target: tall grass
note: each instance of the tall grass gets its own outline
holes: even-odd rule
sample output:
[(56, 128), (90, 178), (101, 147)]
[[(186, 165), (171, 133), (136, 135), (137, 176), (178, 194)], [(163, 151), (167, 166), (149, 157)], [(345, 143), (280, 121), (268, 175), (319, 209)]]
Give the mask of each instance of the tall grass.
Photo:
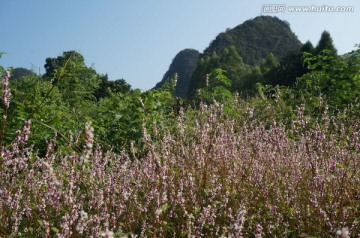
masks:
[(158, 131), (157, 127), (150, 132), (143, 128), (143, 148), (139, 151), (116, 153), (102, 151), (100, 145), (94, 145), (94, 135), (90, 124), (86, 124), (84, 136), (85, 142), (83, 151), (61, 156), (56, 151), (56, 137), (49, 143), (46, 155), (40, 158), (26, 140), (31, 134), (30, 121), (27, 121), (14, 142), (1, 150), (0, 191), (0, 236), (11, 237), (223, 237), (360, 237), (360, 218), (360, 135), (358, 122), (350, 124), (343, 120), (324, 118), (310, 126), (301, 111), (288, 129), (275, 119), (271, 125), (267, 125), (249, 116), (246, 121), (240, 121), (226, 115), (221, 104), (209, 105), (201, 105), (196, 116), (181, 109), (175, 129)]

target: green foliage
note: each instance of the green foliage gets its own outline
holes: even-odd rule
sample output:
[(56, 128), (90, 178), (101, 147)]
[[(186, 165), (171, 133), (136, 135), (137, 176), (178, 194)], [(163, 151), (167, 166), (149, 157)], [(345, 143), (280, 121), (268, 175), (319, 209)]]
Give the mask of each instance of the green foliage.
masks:
[(306, 54), (310, 53), (310, 54), (314, 52), (314, 48), (311, 42), (307, 41), (300, 49), (299, 51), (289, 51), (286, 55), (278, 64), (270, 66), (267, 71), (263, 71), (263, 79), (261, 80), (264, 84), (276, 86), (276, 85), (287, 86), (293, 86), (297, 83), (298, 78), (310, 71), (307, 63), (304, 61)]
[(297, 78), (300, 77), (306, 73), (309, 72), (308, 68), (304, 62), (304, 52), (298, 51), (290, 51), (281, 61), (279, 65), (271, 68), (271, 69), (264, 73), (264, 84), (275, 85), (290, 86), (294, 86), (297, 81)]
[(333, 41), (331, 37), (329, 32), (325, 31), (322, 34), (317, 46), (316, 47), (314, 50), (315, 50), (315, 54), (320, 54), (322, 51), (327, 50), (329, 54), (330, 51), (333, 55), (337, 55), (337, 51), (333, 43)]
[[(59, 140), (57, 149), (66, 151), (74, 149), (67, 146), (76, 137), (76, 133), (83, 130), (83, 125), (88, 121), (93, 122), (98, 142), (105, 148), (119, 151), (123, 148), (129, 149), (130, 141), (136, 141), (140, 148), (144, 128), (156, 128), (161, 129), (173, 125), (175, 117), (183, 107), (194, 106), (198, 108), (199, 102), (208, 103), (218, 102), (226, 104), (225, 111), (234, 116), (235, 110), (230, 106), (232, 100), (236, 100), (238, 94), (250, 102), (249, 108), (256, 107), (255, 114), (270, 126), (270, 119), (275, 117), (287, 124), (295, 117), (299, 106), (305, 103), (307, 112), (313, 117), (320, 116), (328, 106), (332, 113), (343, 110), (356, 103), (359, 97), (359, 74), (360, 66), (359, 51), (339, 58), (330, 50), (324, 50), (317, 54), (310, 42), (306, 42), (299, 51), (290, 51), (284, 59), (279, 61), (274, 53), (269, 53), (257, 67), (245, 64), (235, 45), (223, 49), (220, 53), (216, 51), (201, 57), (193, 77), (201, 77), (201, 80), (193, 81), (193, 97), (188, 100), (178, 98), (178, 84), (181, 80), (177, 76), (167, 79), (159, 88), (143, 92), (132, 90), (124, 79), (109, 81), (107, 75), (98, 75), (94, 69), (86, 67), (84, 57), (74, 51), (65, 52), (59, 57), (46, 59), (46, 73), (41, 77), (34, 74), (26, 74), (11, 82), (12, 100), (6, 119), (7, 129), (3, 132), (5, 143), (9, 145), (15, 138), (16, 132), (27, 118), (32, 120), (33, 135), (30, 142), (41, 152), (45, 152), (44, 144), (57, 134)], [(357, 108), (352, 114), (353, 119), (358, 113)], [(149, 132), (153, 137), (157, 133)]]
[[(69, 51), (56, 58), (47, 58), (46, 63), (46, 74), (42, 77), (32, 74), (19, 77), (11, 82), (11, 107), (7, 110), (6, 125), (6, 131), (2, 132), (5, 144), (11, 144), (16, 138), (16, 131), (21, 128), (25, 120), (31, 119), (32, 125), (32, 135), (29, 143), (33, 144), (35, 149), (42, 155), (46, 152), (46, 142), (51, 141), (53, 137), (57, 137), (57, 150), (61, 153), (66, 153), (72, 150), (78, 150), (82, 148), (82, 137), (81, 133), (86, 122), (91, 121), (95, 129), (97, 143), (102, 144), (104, 149), (112, 149), (116, 151), (120, 151), (125, 148), (129, 150), (130, 141), (140, 142), (143, 135), (143, 128), (152, 128), (155, 124), (159, 129), (163, 127), (166, 121), (170, 123), (175, 111), (179, 109), (180, 99), (175, 98), (176, 79), (172, 79), (161, 88), (157, 90), (148, 91), (143, 93), (139, 90), (132, 90), (129, 84), (123, 79), (113, 81), (109, 81), (106, 75), (98, 75), (93, 69), (86, 66), (83, 57), (77, 52)], [(1, 123), (5, 122), (5, 117), (1, 117)], [(134, 146), (141, 147), (141, 143)], [(1, 108), (1, 114), (5, 113)]]
[[(53, 138), (55, 134), (59, 134), (59, 145), (69, 143), (65, 136), (70, 131), (78, 131), (80, 125), (86, 122), (86, 119), (80, 114), (74, 113), (75, 109), (69, 107), (69, 104), (63, 100), (62, 96), (58, 88), (54, 87), (51, 82), (46, 81), (40, 77), (36, 76), (25, 76), (11, 82), (11, 90), (12, 94), (11, 107), (9, 108), (7, 120), (8, 128), (5, 139), (9, 143), (15, 138), (17, 130), (22, 127), (23, 124), (26, 119), (32, 119), (32, 136), (30, 140), (30, 144), (34, 144), (35, 148), (43, 152), (45, 150), (44, 146), (45, 142)], [(83, 106), (87, 105), (84, 101)]]
[(124, 145), (132, 140), (138, 140), (141, 136), (141, 131), (144, 115), (141, 105), (141, 91), (135, 90), (127, 94), (117, 93), (110, 93), (109, 97), (104, 98), (99, 101), (94, 109), (92, 116), (93, 123), (99, 142), (108, 149), (113, 148), (117, 150), (124, 147)]
[(99, 87), (95, 90), (94, 95), (97, 99), (108, 97), (110, 97), (112, 92), (113, 93), (123, 93), (125, 94), (130, 92), (131, 90), (131, 85), (128, 84), (124, 79), (120, 79), (113, 81), (109, 81), (107, 75), (100, 75), (100, 80)]
[(193, 95), (192, 96), (196, 93), (197, 89), (204, 87), (206, 83), (205, 78), (206, 80), (206, 75), (210, 73), (212, 69), (219, 68), (220, 66), (218, 54), (214, 51), (211, 56), (205, 56), (201, 58), (200, 57), (199, 63), (197, 67), (192, 76), (192, 79), (190, 85), (189, 91), (189, 95)]
[[(224, 49), (222, 53), (219, 55), (214, 51), (211, 56), (206, 56), (200, 59), (198, 67), (194, 73), (193, 78), (197, 78), (202, 80), (193, 80), (190, 87), (192, 91), (191, 94), (194, 95), (197, 89), (204, 87), (206, 83), (206, 74), (223, 74), (225, 73), (228, 80), (224, 86), (226, 86), (228, 90), (233, 91), (237, 90), (240, 91), (246, 91), (248, 86), (246, 79), (249, 79), (248, 75), (251, 74), (252, 70), (250, 66), (245, 64), (233, 45), (232, 47)], [(217, 72), (220, 68), (224, 72)], [(222, 80), (221, 77), (216, 81)], [(217, 75), (215, 78), (219, 76)]]
[(172, 96), (174, 91), (163, 88), (163, 90), (152, 90), (142, 93), (138, 90), (133, 90), (126, 93), (114, 93), (110, 92), (110, 96), (100, 99), (89, 115), (93, 123), (97, 137), (98, 143), (102, 144), (104, 148), (120, 151), (125, 148), (125, 149), (130, 150), (130, 142), (135, 141), (136, 143), (135, 147), (141, 147), (141, 139), (143, 136), (143, 128), (152, 128), (154, 126), (160, 129), (167, 123), (172, 123), (171, 119), (174, 115), (174, 107), (176, 103), (176, 99)]
[(312, 53), (314, 51), (314, 47), (310, 41), (307, 41), (305, 44), (304, 43), (300, 49), (300, 52), (307, 52)]
[(357, 54), (348, 55), (341, 57), (336, 56), (332, 50), (325, 50), (318, 55), (313, 56), (310, 53), (305, 60), (309, 65), (309, 66), (312, 71), (300, 78), (298, 86), (303, 97), (310, 98), (324, 98), (332, 109), (343, 109), (349, 105), (358, 101), (360, 96), (360, 83), (359, 79), (360, 71), (360, 62), (359, 49)]
[(95, 91), (99, 86), (100, 82), (100, 78), (97, 74), (95, 70), (86, 66), (84, 59), (82, 55), (74, 51), (69, 51), (62, 54), (62, 55), (56, 58), (47, 58), (45, 66), (46, 74), (45, 72), (44, 78), (51, 81), (59, 90), (62, 96), (63, 100), (67, 101), (71, 106), (75, 106), (77, 104), (76, 102), (83, 100), (94, 100), (95, 98), (93, 95)]
[(212, 73), (210, 75), (211, 78), (214, 78), (214, 80), (211, 80), (211, 86), (220, 86), (228, 88), (231, 86), (231, 83), (228, 77), (224, 75), (228, 72), (227, 71), (220, 68), (216, 68), (218, 69), (214, 69)]
[(232, 98), (232, 94), (230, 90), (230, 89), (232, 85), (230, 79), (225, 75), (227, 75), (227, 71), (222, 69), (223, 68), (216, 68), (207, 76), (206, 80), (205, 80), (207, 85), (203, 88), (198, 90), (197, 94), (197, 98), (204, 102), (209, 103), (211, 103), (215, 101), (222, 102), (229, 100)]
[(270, 53), (263, 61), (263, 62), (260, 67), (262, 73), (264, 74), (268, 73), (271, 69), (278, 67), (279, 63), (277, 58), (273, 55), (275, 54)]
[(24, 68), (18, 67), (20, 68), (15, 68), (11, 71), (11, 75), (10, 79), (13, 80), (15, 80), (25, 76), (31, 76), (29, 75), (35, 76), (36, 74), (32, 71)]

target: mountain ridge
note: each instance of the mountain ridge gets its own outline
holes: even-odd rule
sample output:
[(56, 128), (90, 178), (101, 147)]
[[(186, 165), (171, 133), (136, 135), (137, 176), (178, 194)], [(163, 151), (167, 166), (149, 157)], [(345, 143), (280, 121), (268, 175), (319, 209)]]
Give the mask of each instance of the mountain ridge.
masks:
[[(290, 51), (295, 50), (299, 50), (302, 44), (297, 37), (291, 30), (289, 23), (272, 16), (259, 16), (242, 23), (233, 28), (229, 28), (224, 32), (219, 33), (204, 51), (199, 55), (196, 67), (193, 66), (194, 59), (189, 66), (187, 61), (181, 62), (181, 57), (175, 57), (170, 65), (169, 69), (164, 75), (163, 80), (156, 84), (155, 88), (159, 88), (177, 72), (179, 76), (175, 94), (177, 96), (184, 97), (188, 95), (190, 91), (194, 92), (201, 85), (200, 81), (216, 67), (223, 67), (218, 63), (214, 62), (207, 64), (202, 62), (214, 55), (221, 57), (224, 51), (235, 47), (237, 53), (238, 63), (244, 64), (252, 66), (260, 65), (271, 52), (277, 59), (282, 59)], [(186, 75), (179, 73), (186, 67), (190, 67)], [(183, 66), (178, 68), (177, 65)], [(182, 52), (180, 51), (177, 56)]]

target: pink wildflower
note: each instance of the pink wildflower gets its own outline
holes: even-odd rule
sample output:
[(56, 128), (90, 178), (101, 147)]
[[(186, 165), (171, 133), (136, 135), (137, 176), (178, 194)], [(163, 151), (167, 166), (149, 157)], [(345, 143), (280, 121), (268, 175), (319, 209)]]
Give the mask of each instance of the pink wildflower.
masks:
[(6, 71), (3, 82), (3, 92), (2, 99), (4, 104), (6, 108), (8, 108), (10, 103), (10, 98), (11, 92), (10, 94), (9, 84), (10, 72), (8, 71)]

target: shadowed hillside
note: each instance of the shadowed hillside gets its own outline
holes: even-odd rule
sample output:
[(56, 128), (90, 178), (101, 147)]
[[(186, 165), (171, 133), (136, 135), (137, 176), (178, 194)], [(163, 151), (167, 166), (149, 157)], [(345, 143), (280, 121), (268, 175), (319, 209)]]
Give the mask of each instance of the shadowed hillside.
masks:
[(184, 97), (187, 94), (191, 78), (192, 75), (197, 66), (198, 61), (200, 53), (196, 50), (192, 49), (186, 49), (181, 51), (176, 55), (171, 64), (168, 70), (164, 75), (162, 81), (156, 84), (155, 88), (159, 88), (165, 84), (168, 80), (176, 74), (178, 75), (178, 80), (175, 92), (176, 96)]

